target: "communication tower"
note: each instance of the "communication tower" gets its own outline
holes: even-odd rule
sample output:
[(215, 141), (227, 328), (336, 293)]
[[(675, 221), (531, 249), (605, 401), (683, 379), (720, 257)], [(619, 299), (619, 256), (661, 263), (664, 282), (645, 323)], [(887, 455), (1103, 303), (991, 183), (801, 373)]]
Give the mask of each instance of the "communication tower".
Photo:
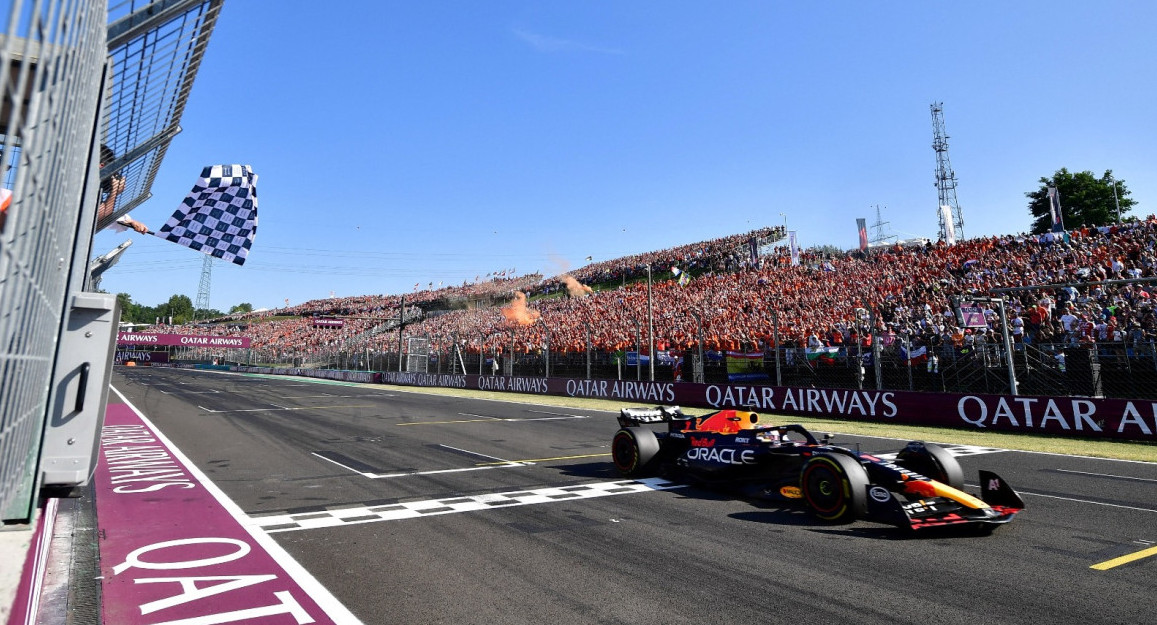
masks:
[(935, 102), (930, 105), (933, 121), (934, 138), (932, 146), (936, 154), (937, 165), (935, 186), (938, 190), (938, 201), (937, 212), (939, 223), (939, 234), (940, 240), (948, 240), (948, 227), (942, 207), (947, 206), (951, 215), (952, 223), (955, 239), (959, 240), (964, 237), (964, 224), (961, 210), (957, 202), (956, 193), (956, 178), (951, 166), (948, 154), (948, 136), (945, 131), (942, 102)]
[(207, 310), (209, 307), (209, 302), (211, 282), (211, 274), (213, 257), (206, 255), (204, 258), (203, 264), (196, 301), (194, 307), (194, 321), (198, 310)]
[(889, 225), (890, 222), (883, 222), (882, 219), (879, 205), (876, 205), (876, 220), (871, 226), (874, 233), (869, 242), (870, 245), (877, 245), (897, 238), (897, 235), (884, 235), (884, 226)]

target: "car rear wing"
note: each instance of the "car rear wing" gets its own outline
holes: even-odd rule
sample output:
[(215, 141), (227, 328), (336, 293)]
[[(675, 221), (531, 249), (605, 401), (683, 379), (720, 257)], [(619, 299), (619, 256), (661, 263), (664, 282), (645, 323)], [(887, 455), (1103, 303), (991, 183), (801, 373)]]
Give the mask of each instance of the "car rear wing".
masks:
[(620, 427), (631, 427), (644, 424), (681, 422), (694, 418), (683, 414), (679, 406), (658, 406), (651, 408), (642, 407), (638, 408), (622, 408), (617, 419)]

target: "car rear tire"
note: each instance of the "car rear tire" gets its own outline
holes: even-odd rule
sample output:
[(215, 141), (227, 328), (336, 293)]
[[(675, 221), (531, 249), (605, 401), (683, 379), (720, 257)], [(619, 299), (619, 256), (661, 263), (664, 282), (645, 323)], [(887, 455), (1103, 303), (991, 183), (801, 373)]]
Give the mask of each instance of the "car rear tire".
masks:
[(866, 471), (857, 461), (847, 456), (836, 454), (822, 454), (811, 457), (805, 464), (801, 472), (800, 485), (805, 500), (814, 516), (822, 520), (834, 523), (849, 523), (866, 516), (868, 479)]
[(639, 427), (628, 427), (619, 430), (615, 435), (612, 441), (612, 457), (615, 467), (623, 476), (636, 477), (645, 475), (652, 471), (661, 447), (654, 432), (648, 429)]
[(959, 490), (964, 490), (964, 477), (962, 468), (956, 458), (939, 445), (917, 441), (911, 441), (897, 456), (896, 463), (905, 468), (918, 473)]

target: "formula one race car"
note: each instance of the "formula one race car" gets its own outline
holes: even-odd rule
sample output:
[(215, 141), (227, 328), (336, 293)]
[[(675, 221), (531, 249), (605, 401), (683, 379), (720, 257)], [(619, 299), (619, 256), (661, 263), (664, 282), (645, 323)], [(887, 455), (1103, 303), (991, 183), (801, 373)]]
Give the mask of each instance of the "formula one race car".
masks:
[[(981, 498), (964, 493), (963, 471), (954, 457), (936, 444), (912, 441), (892, 461), (831, 444), (829, 434), (820, 441), (801, 425), (761, 425), (757, 413), (737, 410), (722, 410), (699, 417), (685, 416), (678, 407), (661, 406), (653, 408), (624, 408), (617, 419), (621, 427), (612, 440), (612, 456), (615, 467), (625, 476), (633, 477), (660, 473), (680, 476), (699, 483), (740, 487), (754, 496), (786, 501), (803, 501), (817, 519), (835, 523), (848, 523), (861, 518), (913, 529), (969, 524), (984, 528), (1008, 522), (1026, 506), (1016, 492), (996, 473), (980, 470)], [(666, 424), (666, 431), (651, 430), (648, 424)]]

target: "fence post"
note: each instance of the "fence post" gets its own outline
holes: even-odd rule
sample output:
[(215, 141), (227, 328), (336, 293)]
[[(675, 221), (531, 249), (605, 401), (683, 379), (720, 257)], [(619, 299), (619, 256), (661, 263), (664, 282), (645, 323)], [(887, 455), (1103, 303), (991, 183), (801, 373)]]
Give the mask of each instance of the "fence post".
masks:
[(479, 363), (478, 368), (478, 372), (479, 376), (483, 376), (484, 353), (484, 349), (486, 337), (484, 333), (480, 332)]
[(877, 390), (883, 390), (883, 385), (882, 374), (883, 371), (881, 359), (882, 351), (882, 346), (879, 339), (880, 335), (877, 333), (873, 336), (872, 343), (873, 362), (875, 373)]
[[(655, 362), (655, 346), (653, 322), (652, 301), (652, 270), (649, 263), (647, 266), (647, 311), (649, 346), (649, 381), (654, 382), (655, 378), (654, 370)], [(588, 380), (590, 378), (588, 370)]]
[(903, 339), (906, 358), (905, 359), (905, 364), (907, 369), (909, 385), (909, 391), (914, 390), (914, 386), (912, 370), (911, 355), (911, 344), (908, 333), (906, 331)]
[(632, 319), (632, 321), (636, 327), (636, 341), (635, 345), (636, 359), (636, 367), (637, 381), (641, 381), (641, 323), (636, 319)]
[(702, 315), (697, 311), (691, 310), (690, 314), (694, 316), (698, 324), (696, 336), (697, 346), (697, 361), (692, 363), (693, 382), (703, 384), (704, 382), (703, 357), (703, 324)]
[(586, 379), (591, 379), (591, 325), (587, 322), (582, 322), (586, 330)]
[(775, 352), (776, 386), (782, 386), (782, 371), (780, 357), (781, 344), (779, 334), (777, 311), (773, 307), (771, 310), (773, 330), (773, 340)]
[(1006, 355), (1010, 388), (1010, 394), (1014, 396), (1018, 395), (1017, 383), (1015, 369), (1012, 352), (1012, 346), (1008, 328), (1008, 322), (1005, 304), (1005, 299), (1002, 297), (996, 300), (998, 304), (1002, 328), (1003, 339)]

